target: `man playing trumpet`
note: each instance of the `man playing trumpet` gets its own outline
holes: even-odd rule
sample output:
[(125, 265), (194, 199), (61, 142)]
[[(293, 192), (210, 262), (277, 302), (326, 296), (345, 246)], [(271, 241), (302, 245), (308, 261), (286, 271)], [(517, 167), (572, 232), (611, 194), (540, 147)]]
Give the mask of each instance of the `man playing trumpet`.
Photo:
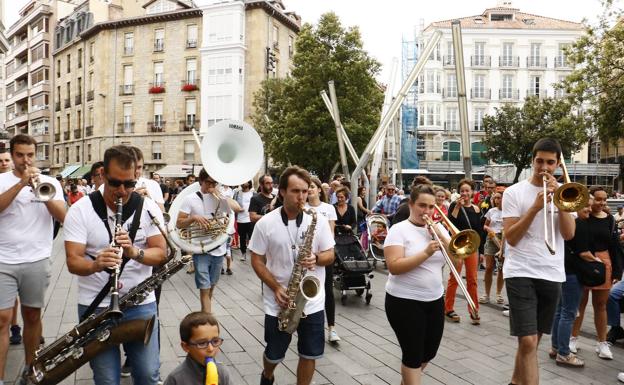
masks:
[[(26, 368), (27, 372), (39, 343), (42, 331), (41, 310), (44, 304), (44, 295), (49, 283), (50, 261), (53, 239), (53, 218), (63, 223), (65, 216), (65, 204), (60, 183), (53, 178), (39, 174), (39, 170), (32, 166), (35, 159), (36, 141), (28, 135), (20, 134), (13, 137), (10, 142), (10, 152), (14, 165), (14, 171), (0, 174), (0, 227), (3, 231), (0, 235), (0, 384), (3, 384), (5, 366), (9, 342), (8, 330), (16, 297), (20, 298), (24, 326), (23, 337)], [(55, 191), (48, 190), (51, 196), (37, 197), (32, 183), (48, 183)]]

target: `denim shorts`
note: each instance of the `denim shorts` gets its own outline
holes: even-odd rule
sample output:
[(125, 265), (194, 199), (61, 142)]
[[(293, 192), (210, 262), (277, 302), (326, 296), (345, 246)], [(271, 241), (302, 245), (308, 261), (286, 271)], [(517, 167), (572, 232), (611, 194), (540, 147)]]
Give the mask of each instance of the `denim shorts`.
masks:
[[(309, 315), (301, 319), (297, 329), (298, 337), (298, 352), (300, 357), (306, 359), (314, 360), (322, 358), (324, 351), (324, 312), (322, 310)], [(274, 316), (265, 315), (265, 338), (266, 346), (264, 355), (267, 361), (274, 364), (280, 363), (284, 358), (292, 338), (291, 334), (278, 330), (278, 318)]]
[(195, 268), (195, 281), (197, 289), (209, 289), (217, 284), (220, 277), (220, 273), (223, 263), (224, 255), (216, 256), (208, 254), (193, 254), (193, 261)]

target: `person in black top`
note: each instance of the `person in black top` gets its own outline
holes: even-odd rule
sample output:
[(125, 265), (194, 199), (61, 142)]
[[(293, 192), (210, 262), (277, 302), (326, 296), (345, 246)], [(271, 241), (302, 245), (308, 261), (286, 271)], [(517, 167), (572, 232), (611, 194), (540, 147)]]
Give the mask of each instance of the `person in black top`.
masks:
[[(460, 230), (472, 229), (480, 233), (482, 232), (480, 208), (476, 205), (472, 203), (474, 184), (472, 180), (464, 179), (459, 182), (458, 186), (460, 197), (454, 202), (450, 206), (448, 210), (450, 221)], [(464, 260), (456, 261), (455, 267), (460, 274), (462, 266), (466, 264), (466, 285), (469, 293), (478, 310), (477, 283), (478, 251)], [(458, 285), (452, 273), (449, 278), (445, 300), (445, 314), (448, 319), (454, 322), (459, 322), (460, 318), (454, 310), (455, 295)], [(480, 324), (480, 319), (478, 313), (470, 315), (473, 324), (476, 325)]]
[(354, 208), (351, 205), (347, 204), (347, 198), (349, 195), (349, 189), (345, 187), (341, 187), (335, 191), (336, 194), (337, 202), (334, 206), (336, 211), (337, 219), (335, 223), (337, 228), (336, 232), (346, 232), (344, 231), (352, 232), (356, 225), (356, 216)]
[(251, 199), (248, 211), (249, 211), (251, 222), (255, 223), (267, 213), (271, 211), (271, 204), (274, 198), (272, 193), (273, 189), (273, 178), (269, 175), (264, 175), (259, 180), (260, 184), (259, 189), (259, 193), (255, 194)]
[(592, 202), (591, 198), (586, 207), (577, 212), (576, 227), (574, 238), (565, 242), (565, 263), (566, 281), (562, 283), (562, 287), (560, 299), (556, 309), (552, 329), (551, 346), (550, 357), (556, 359), (556, 364), (565, 366), (578, 367), (584, 366), (584, 361), (578, 358), (575, 354), (570, 351), (570, 340), (573, 323), (576, 317), (583, 288), (576, 275), (575, 262), (576, 257), (591, 261), (596, 259), (589, 250), (588, 219)]

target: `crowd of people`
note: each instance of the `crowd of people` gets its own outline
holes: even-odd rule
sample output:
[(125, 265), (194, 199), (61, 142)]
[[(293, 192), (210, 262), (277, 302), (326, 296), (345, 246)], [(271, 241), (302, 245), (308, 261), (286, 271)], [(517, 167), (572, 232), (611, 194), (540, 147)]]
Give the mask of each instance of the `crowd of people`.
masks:
[[(223, 186), (204, 169), (184, 179), (166, 180), (156, 173), (145, 179), (142, 154), (136, 147), (121, 145), (107, 149), (101, 162), (94, 163), (86, 179), (69, 180), (42, 175), (33, 165), (36, 143), (28, 134), (12, 137), (9, 152), (0, 153), (0, 224), (5, 230), (0, 238), (0, 385), (4, 385), (4, 374), (8, 345), (24, 343), (25, 365), (20, 384), (27, 381), (42, 332), (41, 311), (49, 281), (52, 242), (62, 223), (67, 269), (78, 278), (77, 314), (80, 320), (106, 311), (111, 305), (111, 271), (119, 270), (120, 296), (141, 284), (172, 258), (167, 251), (167, 233), (161, 226), (169, 215), (177, 229), (208, 230), (211, 248), (191, 248), (193, 264), (189, 267), (199, 293), (201, 311), (189, 314), (180, 323), (180, 340), (187, 357), (163, 382), (167, 384), (200, 384), (206, 377), (222, 343), (219, 324), (212, 312), (213, 292), (222, 274), (234, 275), (233, 249), (240, 249), (240, 264), (248, 263), (262, 283), (265, 345), (260, 385), (274, 384), (276, 366), (283, 361), (292, 338), (288, 323), (297, 331), (299, 359), (296, 372), (299, 385), (311, 383), (317, 360), (323, 356), (325, 340), (335, 345), (341, 340), (336, 326), (333, 287), (336, 234), (358, 235), (364, 251), (369, 238), (367, 220), (372, 214), (385, 217), (388, 229), (382, 246), (387, 273), (385, 311), (402, 351), (401, 377), (404, 385), (420, 384), (423, 370), (436, 356), (446, 324), (463, 320), (454, 297), (461, 282), (444, 273), (446, 264), (466, 276), (466, 293), (476, 306), (468, 306), (468, 320), (476, 327), (481, 324), (479, 305), (493, 302), (503, 306), (518, 344), (511, 384), (538, 384), (537, 348), (543, 334), (551, 334), (550, 356), (557, 365), (577, 368), (586, 365), (578, 353), (578, 337), (590, 293), (597, 337), (595, 353), (602, 359), (614, 359), (610, 345), (624, 336), (620, 321), (620, 301), (624, 295), (621, 231), (624, 227), (624, 206), (613, 216), (606, 205), (608, 193), (601, 187), (590, 188), (588, 203), (574, 214), (548, 204), (559, 184), (553, 174), (560, 165), (561, 149), (557, 140), (543, 139), (534, 144), (531, 177), (506, 188), (485, 175), (478, 190), (474, 180), (463, 179), (452, 189), (438, 186), (422, 175), (415, 178), (407, 193), (390, 183), (384, 183), (369, 208), (366, 189), (360, 185), (353, 191), (343, 175), (338, 174), (326, 183), (299, 166), (287, 167), (277, 179), (268, 174), (236, 186)], [(129, 342), (111, 347), (90, 360), (95, 384), (118, 384), (121, 376), (131, 376), (136, 384), (160, 384), (159, 288), (138, 303), (124, 308), (122, 321), (154, 318), (153, 336), (147, 344)], [(319, 281), (318, 294), (300, 304), (300, 318), (288, 316), (296, 304), (290, 289), (296, 268)], [(471, 246), (475, 251), (461, 259), (448, 258), (455, 231), (478, 232), (482, 243)], [(216, 364), (220, 384), (232, 383), (225, 366)], [(45, 197), (35, 187), (46, 182), (53, 188)], [(478, 296), (478, 269), (484, 269), (482, 295)], [(23, 330), (16, 320), (21, 309)], [(233, 231), (227, 220), (234, 217)], [(624, 383), (624, 372), (617, 377)]]

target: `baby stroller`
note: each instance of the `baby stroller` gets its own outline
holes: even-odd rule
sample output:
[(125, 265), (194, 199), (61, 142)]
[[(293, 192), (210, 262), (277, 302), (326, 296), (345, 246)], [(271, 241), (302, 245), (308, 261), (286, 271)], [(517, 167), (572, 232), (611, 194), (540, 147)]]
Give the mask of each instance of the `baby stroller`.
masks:
[(378, 214), (371, 214), (366, 217), (366, 222), (368, 237), (368, 249), (369, 256), (373, 261), (373, 266), (375, 266), (378, 261), (383, 261), (385, 267), (385, 259), (383, 250), (383, 246), (389, 227), (389, 221), (384, 215)]
[(360, 244), (358, 238), (349, 230), (340, 225), (336, 226), (335, 245), (335, 258), (333, 283), (335, 288), (341, 292), (341, 301), (342, 305), (346, 305), (347, 297), (347, 290), (355, 290), (357, 296), (361, 296), (366, 293), (364, 297), (366, 304), (369, 304), (372, 297), (370, 280), (374, 277), (372, 273), (373, 268)]

